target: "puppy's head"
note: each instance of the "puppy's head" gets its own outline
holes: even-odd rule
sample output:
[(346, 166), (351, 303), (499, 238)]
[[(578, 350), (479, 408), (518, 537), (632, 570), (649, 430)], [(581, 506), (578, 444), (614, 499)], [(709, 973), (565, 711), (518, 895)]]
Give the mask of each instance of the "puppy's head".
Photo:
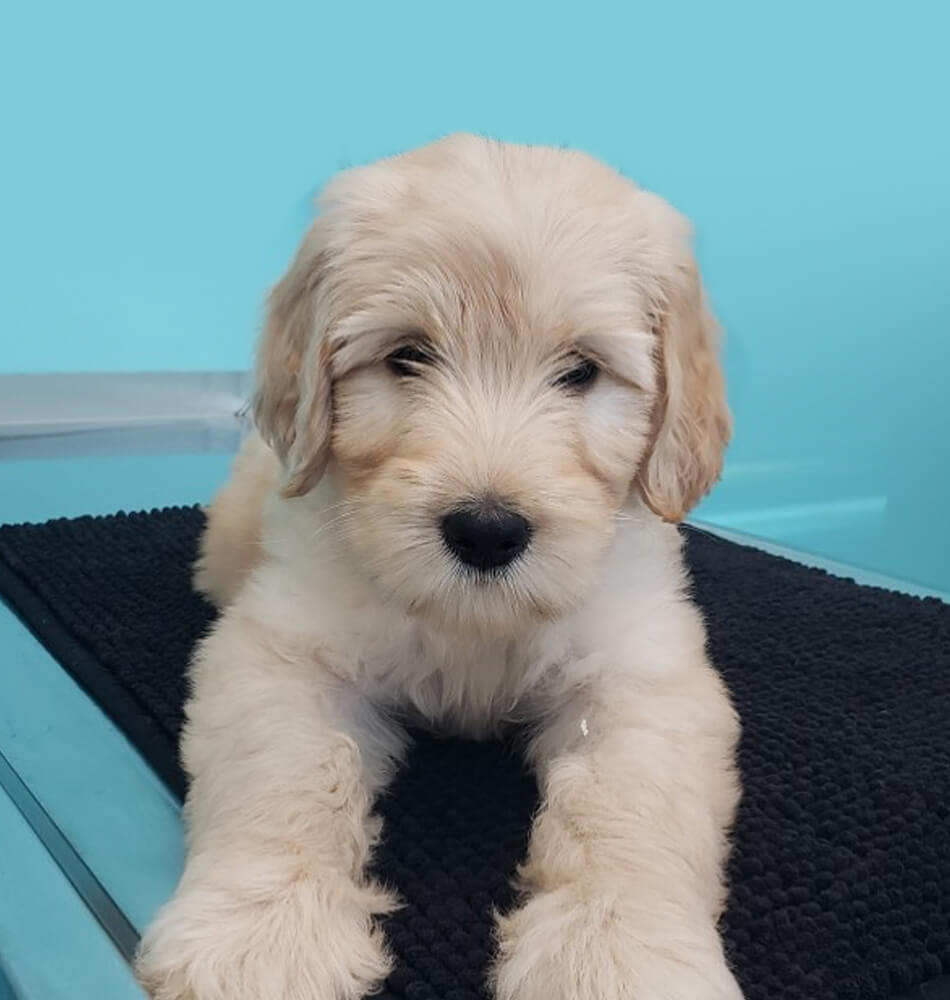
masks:
[(631, 491), (666, 521), (679, 521), (717, 479), (730, 425), (716, 353), (714, 321), (706, 310), (686, 223), (663, 202), (584, 154), (456, 136), (414, 152), (343, 174), (326, 190), (322, 212), (272, 296), (258, 361), (255, 414), (259, 429), (284, 461), (286, 496), (306, 495), (328, 467), (344, 503), (338, 526), (385, 597), (443, 625), (504, 631), (527, 619), (554, 618), (576, 603), (590, 586)]

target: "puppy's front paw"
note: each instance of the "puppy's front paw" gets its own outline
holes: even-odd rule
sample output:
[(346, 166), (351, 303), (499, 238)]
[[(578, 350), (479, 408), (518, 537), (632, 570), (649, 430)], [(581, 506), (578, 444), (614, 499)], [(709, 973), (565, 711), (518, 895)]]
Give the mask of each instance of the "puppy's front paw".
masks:
[(710, 925), (696, 930), (659, 912), (652, 916), (637, 900), (607, 895), (591, 897), (567, 888), (534, 895), (523, 907), (499, 922), (500, 950), (494, 978), (497, 1000), (742, 1000), (742, 994), (724, 960), (716, 929)]
[(392, 908), (392, 900), (379, 889), (358, 887), (338, 876), (318, 880), (308, 875), (279, 890), (260, 895), (250, 886), (239, 892), (216, 885), (193, 884), (184, 888), (164, 909), (144, 937), (136, 960), (136, 975), (152, 1000), (360, 1000), (384, 978), (390, 968), (381, 933), (374, 925), (374, 916)]

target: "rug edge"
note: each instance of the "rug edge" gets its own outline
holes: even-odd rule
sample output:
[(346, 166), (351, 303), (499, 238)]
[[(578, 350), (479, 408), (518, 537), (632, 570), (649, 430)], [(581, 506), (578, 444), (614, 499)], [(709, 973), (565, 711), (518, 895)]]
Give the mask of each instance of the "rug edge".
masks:
[[(130, 692), (117, 683), (99, 660), (74, 636), (44, 599), (31, 588), (10, 564), (9, 556), (0, 543), (0, 599), (24, 626), (42, 649), (52, 656), (63, 671), (73, 680), (113, 727), (122, 734), (131, 750), (141, 757), (149, 769), (153, 771), (178, 801), (184, 799), (185, 785), (179, 762), (177, 745), (157, 727)], [(128, 720), (121, 725), (117, 719)]]

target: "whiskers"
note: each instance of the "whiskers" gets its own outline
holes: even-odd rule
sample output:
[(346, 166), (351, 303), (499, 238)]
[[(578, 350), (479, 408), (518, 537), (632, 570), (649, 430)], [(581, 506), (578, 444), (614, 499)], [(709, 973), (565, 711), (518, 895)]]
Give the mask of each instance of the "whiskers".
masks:
[(619, 526), (628, 524), (639, 525), (643, 523), (643, 518), (627, 510), (620, 509), (616, 512), (614, 516), (615, 523)]
[(328, 530), (341, 524), (352, 518), (355, 512), (352, 502), (348, 500), (343, 500), (322, 509), (321, 514), (325, 517), (332, 514), (329, 519), (321, 521), (312, 533), (307, 536), (307, 541), (311, 543)]

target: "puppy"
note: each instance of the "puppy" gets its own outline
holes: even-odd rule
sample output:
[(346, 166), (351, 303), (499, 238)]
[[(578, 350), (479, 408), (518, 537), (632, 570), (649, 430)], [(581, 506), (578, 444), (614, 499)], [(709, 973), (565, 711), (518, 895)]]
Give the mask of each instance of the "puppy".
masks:
[(704, 626), (689, 596), (676, 523), (717, 479), (730, 428), (715, 340), (685, 222), (663, 202), (582, 153), (457, 137), (342, 175), (326, 190), (322, 212), (271, 297), (256, 372), (256, 427), (211, 513), (196, 582), (224, 611), (194, 657), (182, 755), (191, 783), (187, 802), (188, 860), (179, 888), (143, 939), (136, 970), (154, 1000), (358, 1000), (382, 980), (390, 964), (375, 918), (397, 904), (365, 871), (379, 829), (372, 805), (404, 755), (406, 719), (460, 734), (484, 737), (516, 722), (529, 726), (528, 756), (543, 794), (522, 873), (526, 896), (500, 923), (493, 983), (498, 1000), (735, 1000), (740, 997), (716, 929), (724, 898), (722, 869), (739, 788), (733, 762), (739, 725), (723, 685), (706, 658)]

